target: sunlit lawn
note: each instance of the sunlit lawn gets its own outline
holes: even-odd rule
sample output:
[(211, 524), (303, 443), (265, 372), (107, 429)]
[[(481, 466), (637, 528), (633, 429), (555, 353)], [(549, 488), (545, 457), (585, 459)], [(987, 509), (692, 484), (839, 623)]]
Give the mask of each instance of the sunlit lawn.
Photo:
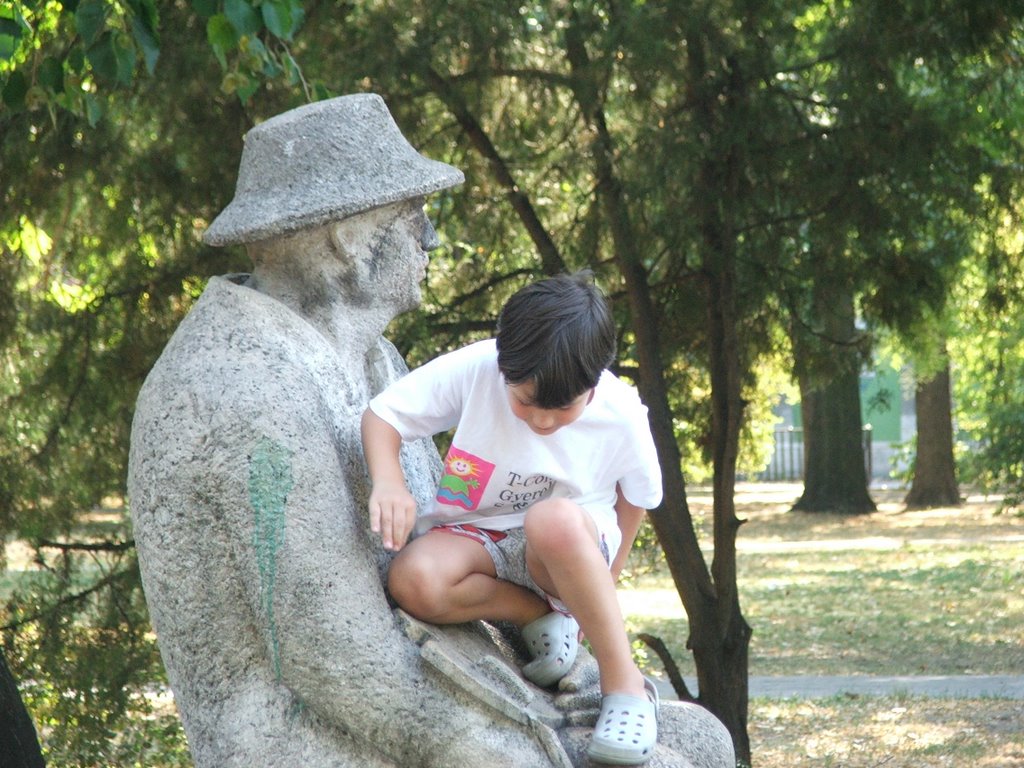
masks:
[[(882, 504), (878, 513), (854, 518), (787, 513), (788, 504), (749, 501), (746, 494), (738, 495), (741, 516), (749, 521), (740, 529), (738, 562), (741, 609), (754, 630), (749, 668), (753, 675), (924, 674), (1024, 674), (1024, 518), (994, 514), (995, 503), (974, 502), (959, 510), (902, 513), (894, 502)], [(687, 674), (689, 661), (685, 648), (687, 625), (675, 588), (666, 573), (641, 575), (620, 592), (631, 630), (648, 632), (664, 639)], [(704, 508), (699, 495), (690, 504), (700, 514)]]
[(750, 705), (749, 728), (754, 768), (995, 768), (1022, 768), (1024, 764), (1024, 707), (1020, 701), (988, 699), (978, 700), (935, 699), (903, 696), (872, 697), (840, 696), (831, 699), (774, 701), (756, 698)]
[[(751, 647), (750, 672), (757, 675), (838, 674), (1024, 674), (1024, 596), (1022, 592), (1024, 541), (961, 547), (910, 545), (893, 552), (853, 551), (823, 553), (746, 554), (740, 557), (741, 608), (754, 631)], [(682, 661), (687, 628), (674, 587), (667, 575), (640, 578), (634, 591), (622, 595), (631, 626), (661, 637)]]
[[(738, 562), (741, 608), (754, 633), (750, 649), (751, 675), (885, 675), (1024, 674), (1024, 518), (996, 513), (997, 503), (976, 499), (959, 509), (903, 512), (896, 493), (877, 493), (878, 513), (850, 518), (787, 512), (800, 489), (791, 485), (742, 488), (737, 498), (740, 515), (749, 521), (740, 529)], [(842, 696), (827, 700), (751, 701), (749, 726), (755, 764), (772, 768), (815, 766), (987, 766), (1009, 768), (1024, 766), (1024, 702), (988, 699), (980, 701), (902, 697)], [(630, 632), (648, 632), (664, 640), (685, 675), (695, 674), (686, 646), (687, 625), (670, 577), (656, 571), (638, 577), (621, 592)], [(697, 492), (689, 499), (703, 540), (708, 540), (710, 498)], [(649, 653), (648, 672), (660, 674), (660, 661)]]

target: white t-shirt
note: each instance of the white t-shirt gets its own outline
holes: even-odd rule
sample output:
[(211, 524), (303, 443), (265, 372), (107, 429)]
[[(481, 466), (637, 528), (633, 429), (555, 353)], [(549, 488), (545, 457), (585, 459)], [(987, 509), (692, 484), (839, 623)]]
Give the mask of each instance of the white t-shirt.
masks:
[(408, 373), (370, 401), (370, 408), (409, 441), (456, 429), (436, 496), (429, 508), (420, 510), (416, 530), (419, 534), (439, 524), (469, 524), (494, 530), (522, 527), (528, 506), (551, 496), (570, 498), (590, 513), (614, 556), (621, 540), (614, 509), (617, 485), (630, 503), (646, 509), (659, 505), (662, 496), (661, 473), (644, 406), (634, 388), (607, 371), (602, 374), (593, 397), (578, 419), (549, 435), (538, 435), (512, 412), (504, 379), (498, 368), (495, 340), (487, 340), (447, 353)]

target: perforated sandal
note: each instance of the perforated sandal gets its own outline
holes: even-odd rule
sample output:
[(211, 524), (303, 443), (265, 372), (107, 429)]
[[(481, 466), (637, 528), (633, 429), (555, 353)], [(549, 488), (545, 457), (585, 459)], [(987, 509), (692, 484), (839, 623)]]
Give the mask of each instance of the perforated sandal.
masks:
[(572, 617), (559, 612), (553, 611), (527, 625), (522, 631), (522, 636), (532, 660), (522, 668), (525, 678), (539, 686), (548, 687), (557, 682), (569, 672), (578, 652), (579, 625)]
[(653, 755), (657, 740), (657, 716), (659, 704), (659, 696), (653, 682), (645, 678), (646, 697), (641, 698), (624, 694), (609, 694), (603, 698), (600, 712), (588, 750), (588, 756), (597, 763), (618, 765), (634, 765), (646, 762)]

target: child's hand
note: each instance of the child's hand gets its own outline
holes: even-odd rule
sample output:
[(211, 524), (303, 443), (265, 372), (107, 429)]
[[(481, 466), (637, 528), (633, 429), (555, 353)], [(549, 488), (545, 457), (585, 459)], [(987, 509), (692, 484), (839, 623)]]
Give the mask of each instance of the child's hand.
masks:
[(416, 502), (404, 484), (384, 483), (375, 483), (371, 492), (369, 503), (371, 531), (381, 534), (384, 548), (388, 550), (400, 550), (407, 540), (415, 524), (416, 512)]

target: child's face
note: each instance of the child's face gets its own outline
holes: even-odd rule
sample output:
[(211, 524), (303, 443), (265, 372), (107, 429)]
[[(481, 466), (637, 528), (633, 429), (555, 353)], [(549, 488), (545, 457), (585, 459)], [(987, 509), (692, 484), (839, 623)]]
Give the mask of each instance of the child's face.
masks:
[(507, 385), (508, 397), (513, 414), (527, 424), (534, 433), (541, 435), (549, 435), (578, 419), (593, 397), (593, 389), (587, 390), (566, 406), (561, 408), (551, 409), (540, 408), (534, 404), (534, 390), (536, 385), (531, 381), (513, 385)]

